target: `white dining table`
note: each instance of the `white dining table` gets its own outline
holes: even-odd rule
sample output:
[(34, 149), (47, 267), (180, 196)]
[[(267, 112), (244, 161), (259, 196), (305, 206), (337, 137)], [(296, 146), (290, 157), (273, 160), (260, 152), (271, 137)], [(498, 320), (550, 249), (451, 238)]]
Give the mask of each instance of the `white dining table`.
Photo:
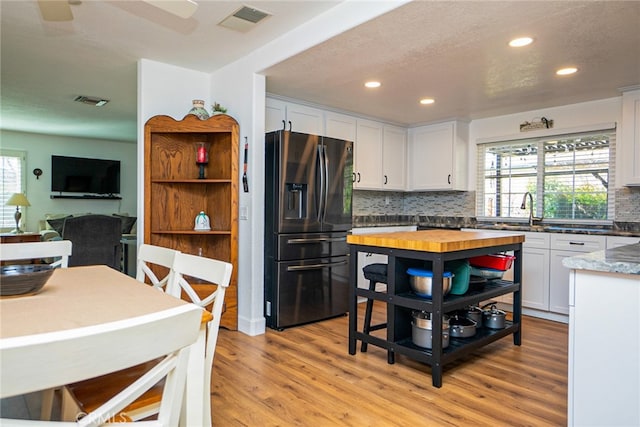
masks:
[[(202, 331), (203, 310), (195, 305), (166, 294), (106, 266), (87, 266), (56, 269), (40, 292), (33, 295), (0, 299), (0, 397), (4, 398), (57, 387), (124, 369), (163, 355), (157, 348), (165, 346), (166, 337), (162, 322), (154, 322), (153, 319), (166, 319), (193, 311), (192, 318), (197, 319), (197, 324), (172, 339), (181, 342), (183, 346), (198, 347)], [(118, 339), (118, 328), (130, 322), (148, 321), (147, 332), (124, 346)], [(30, 343), (46, 341), (50, 350), (29, 356), (29, 363), (23, 363), (19, 357), (22, 346), (26, 352)], [(201, 407), (186, 404), (185, 410), (194, 412), (184, 414), (188, 423), (197, 422), (202, 416)], [(97, 334), (106, 329), (110, 330), (109, 342), (90, 340), (93, 330)], [(198, 375), (200, 369), (189, 369), (186, 382), (202, 383), (202, 378), (189, 379), (189, 375)], [(199, 356), (191, 354), (191, 360), (198, 360)], [(84, 339), (73, 339), (81, 335)]]

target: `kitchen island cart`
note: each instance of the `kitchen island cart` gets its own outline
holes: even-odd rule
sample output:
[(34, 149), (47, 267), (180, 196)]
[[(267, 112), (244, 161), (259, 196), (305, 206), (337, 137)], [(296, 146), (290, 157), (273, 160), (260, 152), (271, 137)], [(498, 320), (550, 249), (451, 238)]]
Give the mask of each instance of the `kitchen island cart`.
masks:
[[(424, 231), (353, 235), (348, 236), (351, 259), (356, 259), (360, 252), (388, 255), (387, 292), (357, 288), (356, 281), (358, 272), (356, 262), (350, 265), (349, 322), (349, 353), (354, 356), (358, 340), (386, 349), (388, 353), (388, 363), (395, 363), (395, 353), (407, 356), (430, 365), (432, 370), (432, 382), (435, 387), (441, 387), (443, 368), (445, 364), (470, 353), (476, 349), (509, 335), (513, 335), (514, 345), (521, 345), (521, 274), (522, 260), (521, 253), (524, 236), (520, 234), (498, 234), (487, 231), (425, 230)], [(513, 250), (514, 258), (514, 281), (509, 281), (498, 279), (489, 281), (482, 290), (468, 292), (463, 295), (442, 295), (442, 281), (446, 262)], [(448, 347), (442, 348), (442, 329), (443, 315), (507, 293), (513, 293), (513, 316), (503, 329), (479, 328), (475, 336), (468, 338), (450, 338)], [(385, 302), (387, 310), (387, 330), (386, 339), (359, 331), (357, 327), (357, 296)], [(418, 347), (413, 343), (411, 322), (413, 310), (425, 311), (432, 314), (432, 349)], [(433, 271), (432, 299), (419, 297), (410, 290), (408, 268), (427, 268)]]

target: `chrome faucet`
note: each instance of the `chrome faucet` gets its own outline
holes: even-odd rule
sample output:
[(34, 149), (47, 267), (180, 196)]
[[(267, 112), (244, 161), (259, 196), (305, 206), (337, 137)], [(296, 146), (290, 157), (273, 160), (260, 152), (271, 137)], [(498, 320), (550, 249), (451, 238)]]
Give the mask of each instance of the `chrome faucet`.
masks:
[(529, 226), (533, 226), (534, 219), (535, 220), (540, 220), (543, 218), (534, 217), (533, 214), (533, 198), (531, 193), (527, 191), (524, 195), (520, 208), (523, 210), (526, 209), (526, 205), (527, 195), (529, 198)]

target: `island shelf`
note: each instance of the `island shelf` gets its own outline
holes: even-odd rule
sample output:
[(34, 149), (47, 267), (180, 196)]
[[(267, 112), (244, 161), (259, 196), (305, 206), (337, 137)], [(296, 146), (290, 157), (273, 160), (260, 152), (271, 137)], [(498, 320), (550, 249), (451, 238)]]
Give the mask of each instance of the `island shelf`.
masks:
[[(358, 288), (356, 282), (358, 265), (353, 262), (350, 267), (349, 320), (349, 353), (354, 356), (358, 340), (386, 349), (389, 364), (395, 363), (395, 354), (402, 354), (431, 366), (433, 387), (442, 387), (443, 365), (471, 353), (479, 348), (509, 335), (513, 335), (514, 345), (521, 345), (522, 317), (521, 294), (522, 243), (525, 236), (516, 233), (507, 235), (481, 231), (424, 230), (420, 231), (348, 236), (347, 241), (350, 245), (351, 259), (357, 259), (358, 252), (374, 253), (388, 255), (387, 287), (386, 292)], [(446, 262), (467, 259), (475, 256), (508, 251), (514, 251), (514, 281), (491, 280), (482, 291), (471, 291), (461, 295), (442, 295), (442, 279)], [(478, 328), (476, 335), (469, 338), (450, 337), (448, 348), (442, 348), (442, 315), (508, 293), (513, 294), (513, 316), (503, 329)], [(357, 329), (357, 300), (358, 296), (385, 302), (387, 307), (387, 321), (386, 338), (363, 333)], [(432, 349), (418, 347), (412, 341), (412, 310), (421, 310), (432, 313)], [(433, 299), (420, 298), (411, 292), (407, 270), (412, 267), (426, 268), (433, 271)]]

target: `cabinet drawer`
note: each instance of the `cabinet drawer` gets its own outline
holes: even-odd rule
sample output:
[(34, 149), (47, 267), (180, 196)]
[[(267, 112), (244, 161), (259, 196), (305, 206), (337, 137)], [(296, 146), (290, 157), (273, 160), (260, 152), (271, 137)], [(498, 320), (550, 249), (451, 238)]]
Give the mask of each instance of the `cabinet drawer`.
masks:
[(606, 245), (606, 249), (610, 249), (622, 246), (640, 243), (640, 237), (636, 237), (614, 236), (607, 236)]
[(573, 234), (551, 234), (551, 249), (556, 250), (561, 250), (577, 252), (592, 252), (605, 249), (606, 243), (606, 236), (583, 235)]
[(524, 248), (543, 249), (549, 249), (550, 245), (551, 236), (549, 233), (533, 232), (524, 232), (525, 238), (523, 245)]

